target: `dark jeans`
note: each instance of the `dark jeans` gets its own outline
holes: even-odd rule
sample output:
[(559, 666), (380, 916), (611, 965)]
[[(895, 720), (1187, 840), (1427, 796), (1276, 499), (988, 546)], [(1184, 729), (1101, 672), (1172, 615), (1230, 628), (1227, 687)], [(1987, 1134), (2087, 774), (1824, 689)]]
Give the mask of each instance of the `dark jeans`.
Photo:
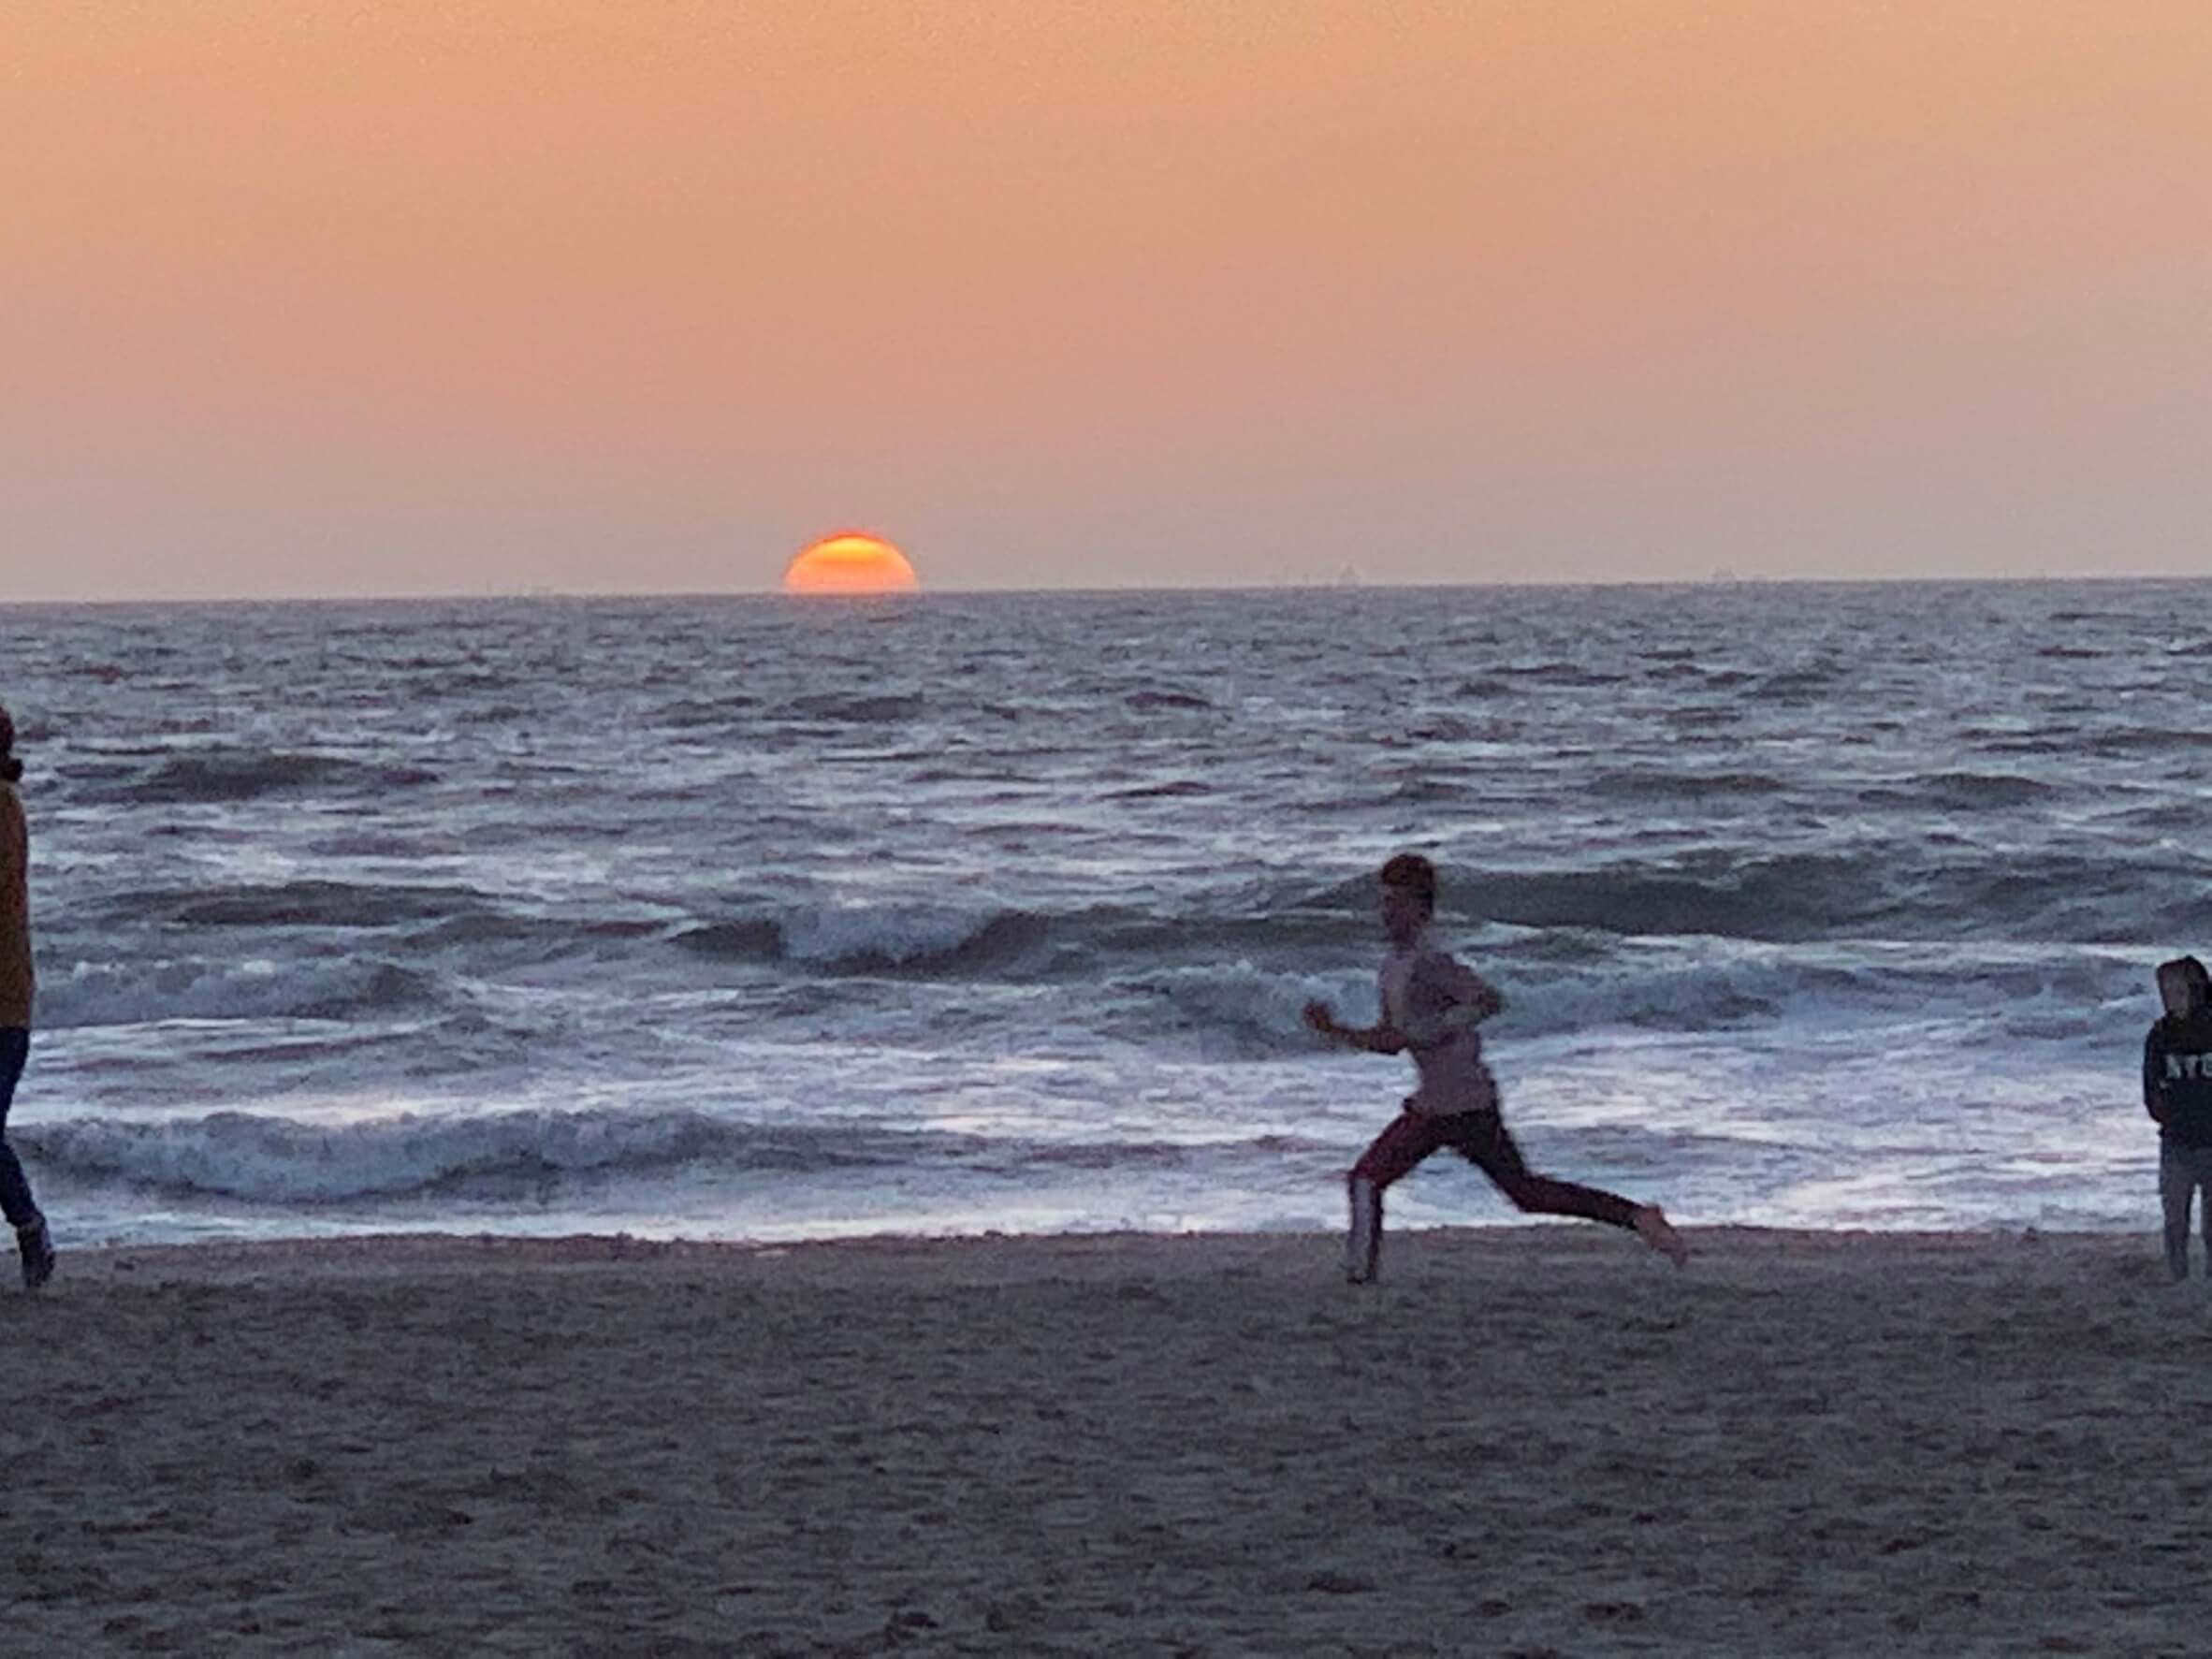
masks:
[(2179, 1144), (2169, 1138), (2161, 1137), (2160, 1187), (2163, 1213), (2165, 1251), (2171, 1274), (2176, 1281), (2188, 1277), (2191, 1203), (2198, 1187), (2205, 1187), (2207, 1195), (2202, 1213), (2208, 1257), (2207, 1273), (2212, 1274), (2212, 1148)]
[(1438, 1117), (1405, 1112), (1382, 1131), (1351, 1171), (1351, 1180), (1371, 1182), (1377, 1195), (1441, 1147), (1451, 1147), (1484, 1172), (1517, 1207), (1524, 1212), (1581, 1217), (1629, 1230), (1636, 1226), (1637, 1204), (1613, 1193), (1531, 1172), (1497, 1112), (1480, 1111)]
[(0, 1210), (7, 1222), (20, 1228), (36, 1219), (39, 1215), (20, 1160), (6, 1138), (6, 1122), (16, 1087), (27, 1060), (30, 1033), (26, 1027), (0, 1027)]

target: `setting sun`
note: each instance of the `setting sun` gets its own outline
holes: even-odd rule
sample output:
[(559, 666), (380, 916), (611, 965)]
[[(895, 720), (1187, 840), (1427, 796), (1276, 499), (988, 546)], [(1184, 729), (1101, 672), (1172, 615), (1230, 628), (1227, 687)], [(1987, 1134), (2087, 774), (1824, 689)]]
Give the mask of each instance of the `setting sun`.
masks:
[(782, 586), (786, 592), (874, 593), (910, 591), (918, 589), (918, 579), (910, 562), (895, 546), (879, 537), (856, 532), (840, 532), (816, 541), (795, 556), (785, 571)]

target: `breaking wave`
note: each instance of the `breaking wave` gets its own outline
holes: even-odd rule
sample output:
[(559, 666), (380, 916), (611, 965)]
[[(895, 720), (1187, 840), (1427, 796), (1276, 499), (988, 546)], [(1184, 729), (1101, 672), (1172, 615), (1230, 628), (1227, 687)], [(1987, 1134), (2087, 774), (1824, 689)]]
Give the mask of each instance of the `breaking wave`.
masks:
[(692, 925), (677, 936), (683, 946), (706, 955), (749, 961), (785, 961), (837, 974), (896, 973), (950, 977), (1003, 968), (1045, 942), (1050, 925), (1046, 918), (1022, 910), (975, 910), (919, 905), (806, 907), (777, 917), (737, 919)]
[(1256, 1149), (1275, 1153), (1316, 1145), (1292, 1135), (1259, 1133), (1225, 1141), (1122, 1140), (1073, 1142), (884, 1128), (874, 1124), (761, 1124), (683, 1111), (621, 1112), (531, 1110), (492, 1114), (424, 1113), (332, 1126), (243, 1110), (157, 1120), (75, 1118), (29, 1126), (15, 1134), (44, 1170), (77, 1181), (280, 1206), (317, 1206), (419, 1198), (523, 1200), (664, 1172), (786, 1176), (960, 1167), (982, 1171), (1053, 1168), (1182, 1167)]
[(159, 1121), (74, 1118), (17, 1131), (43, 1165), (80, 1181), (114, 1182), (171, 1192), (207, 1194), (273, 1204), (323, 1204), (427, 1194), (526, 1190), (546, 1183), (703, 1164), (724, 1170), (804, 1172), (910, 1163), (929, 1137), (901, 1132), (823, 1126), (753, 1126), (680, 1111), (623, 1114), (531, 1110), (501, 1114), (424, 1114), (332, 1127), (265, 1113), (230, 1111)]
[(268, 959), (231, 964), (173, 959), (118, 964), (79, 965), (65, 974), (49, 975), (38, 987), (38, 1014), (40, 1026), (59, 1029), (131, 1026), (176, 1020), (351, 1020), (382, 1016), (435, 1001), (439, 991), (432, 974), (373, 956), (283, 967)]

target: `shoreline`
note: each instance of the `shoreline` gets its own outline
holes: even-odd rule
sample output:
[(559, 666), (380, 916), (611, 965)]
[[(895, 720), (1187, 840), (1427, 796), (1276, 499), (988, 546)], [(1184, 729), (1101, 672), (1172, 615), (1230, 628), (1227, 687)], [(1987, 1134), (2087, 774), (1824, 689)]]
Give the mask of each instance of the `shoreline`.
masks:
[[(135, 1242), (114, 1239), (71, 1246), (69, 1260), (103, 1263), (116, 1257), (186, 1257), (211, 1253), (316, 1261), (362, 1252), (429, 1258), (468, 1252), (638, 1259), (666, 1256), (741, 1257), (835, 1251), (952, 1251), (981, 1246), (1052, 1248), (1095, 1244), (1114, 1249), (1188, 1244), (1343, 1243), (1344, 1228), (1339, 1225), (1306, 1228), (1196, 1228), (1170, 1231), (1128, 1227), (1062, 1230), (885, 1231), (789, 1238), (727, 1237), (582, 1228), (563, 1232), (508, 1230), (480, 1226), (414, 1227)], [(1955, 1227), (1799, 1227), (1755, 1223), (1679, 1224), (1681, 1232), (1702, 1242), (1697, 1258), (1733, 1246), (1812, 1245), (1848, 1241), (1911, 1243), (2103, 1243), (2129, 1239), (2157, 1242), (2158, 1215), (2147, 1206), (2139, 1226), (2055, 1227), (2011, 1223)], [(1388, 1242), (1418, 1239), (1494, 1243), (1518, 1249), (1546, 1242), (1634, 1236), (1573, 1218), (1404, 1224), (1393, 1218), (1388, 1223)]]
[[(643, 1257), (660, 1253), (774, 1253), (869, 1247), (913, 1249), (990, 1244), (1051, 1246), (1098, 1242), (1136, 1246), (1227, 1240), (1343, 1243), (1343, 1218), (1307, 1226), (1197, 1226), (1169, 1230), (1084, 1225), (1065, 1229), (906, 1228), (779, 1235), (772, 1232), (735, 1234), (646, 1224), (511, 1229), (468, 1216), (449, 1224), (397, 1225), (369, 1221), (355, 1229), (313, 1228), (295, 1232), (252, 1229), (137, 1237), (114, 1231), (75, 1239), (66, 1201), (51, 1201), (50, 1211), (65, 1260), (92, 1262), (121, 1256), (235, 1252), (317, 1259), (360, 1251), (434, 1255), (444, 1246), (582, 1254), (597, 1249)], [(2128, 1221), (2055, 1225), (2012, 1220), (1979, 1221), (1953, 1226), (1807, 1226), (1755, 1222), (1674, 1223), (1682, 1232), (1724, 1244), (1730, 1241), (2080, 1241), (2145, 1240), (2156, 1251), (2160, 1219), (2155, 1201), (2147, 1201)], [(1393, 1215), (1387, 1218), (1387, 1240), (1463, 1237), (1473, 1240), (1573, 1236), (1592, 1225), (1574, 1218), (1406, 1220)], [(0, 1273), (0, 1299), (8, 1293), (7, 1275)]]
[(1838, 1233), (1692, 1228), (1696, 1255), (1681, 1273), (1611, 1229), (1527, 1225), (1394, 1233), (1379, 1287), (1343, 1285), (1334, 1234), (1106, 1234), (768, 1244), (415, 1234), (76, 1249), (42, 1296), (0, 1295), (6, 1408), (18, 1438), (7, 1508), (15, 1635), (77, 1652), (759, 1653), (1804, 1653), (2191, 1651), (2212, 1454), (2178, 1430), (2212, 1381), (2212, 1285), (2168, 1286), (2153, 1233)]

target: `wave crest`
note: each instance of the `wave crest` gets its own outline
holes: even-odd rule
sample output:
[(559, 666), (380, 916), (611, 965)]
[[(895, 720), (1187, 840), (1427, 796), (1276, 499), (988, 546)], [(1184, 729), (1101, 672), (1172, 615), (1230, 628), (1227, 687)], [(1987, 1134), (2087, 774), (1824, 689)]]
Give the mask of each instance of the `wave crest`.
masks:
[(977, 910), (924, 904), (809, 907), (773, 918), (740, 918), (698, 924), (676, 936), (682, 946), (706, 955), (745, 961), (790, 961), (832, 973), (947, 976), (987, 972), (1010, 966), (1044, 943), (1051, 930), (1047, 918), (1021, 910)]
[(200, 961), (156, 960), (125, 964), (80, 964), (66, 974), (47, 977), (38, 989), (39, 1024), (59, 1030), (141, 1025), (175, 1020), (353, 1019), (429, 1003), (437, 997), (433, 976), (382, 958), (363, 957), (284, 969), (268, 961), (216, 964)]
[(386, 763), (367, 763), (314, 752), (288, 751), (215, 750), (170, 756), (150, 771), (90, 792), (93, 798), (143, 804), (232, 804), (278, 793), (330, 790), (357, 793), (417, 787), (438, 781), (437, 775), (425, 769)]
[(280, 927), (371, 928), (422, 922), (446, 922), (485, 910), (488, 896), (471, 888), (304, 880), (272, 883), (221, 884), (145, 890), (121, 895), (108, 902), (120, 919), (220, 927)]
[(152, 1121), (78, 1118), (17, 1130), (42, 1166), (74, 1179), (282, 1205), (315, 1205), (436, 1194), (511, 1195), (567, 1179), (634, 1173), (701, 1162), (723, 1169), (808, 1172), (842, 1167), (891, 1166), (910, 1162), (925, 1137), (877, 1129), (748, 1125), (677, 1111), (622, 1115), (589, 1112), (527, 1111), (489, 1116), (426, 1114), (326, 1127), (273, 1114), (232, 1111), (191, 1118)]

